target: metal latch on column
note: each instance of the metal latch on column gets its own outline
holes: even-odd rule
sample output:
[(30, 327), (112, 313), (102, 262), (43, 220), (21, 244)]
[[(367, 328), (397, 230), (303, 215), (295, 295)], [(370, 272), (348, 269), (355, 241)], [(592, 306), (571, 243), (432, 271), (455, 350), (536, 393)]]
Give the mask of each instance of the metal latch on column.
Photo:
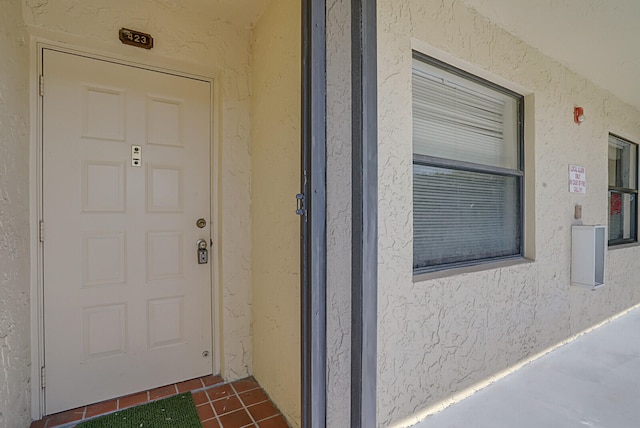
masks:
[(306, 202), (304, 194), (298, 194), (296, 195), (296, 199), (297, 205), (296, 214), (300, 216), (306, 215)]

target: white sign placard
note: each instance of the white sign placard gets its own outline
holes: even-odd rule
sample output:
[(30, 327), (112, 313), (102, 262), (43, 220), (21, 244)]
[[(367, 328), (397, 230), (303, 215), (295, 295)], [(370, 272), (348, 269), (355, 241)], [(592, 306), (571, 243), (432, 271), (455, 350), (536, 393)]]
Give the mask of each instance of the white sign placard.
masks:
[(576, 165), (569, 165), (569, 191), (572, 193), (586, 193), (586, 171), (585, 167), (580, 166)]

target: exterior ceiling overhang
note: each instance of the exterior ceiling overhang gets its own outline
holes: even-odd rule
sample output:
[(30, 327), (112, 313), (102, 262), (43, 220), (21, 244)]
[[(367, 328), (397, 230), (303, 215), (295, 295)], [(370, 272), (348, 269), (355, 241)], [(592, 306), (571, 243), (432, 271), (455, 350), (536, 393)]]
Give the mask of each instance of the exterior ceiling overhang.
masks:
[(532, 2), (524, 0), (462, 0), (468, 5), (497, 25), (538, 50), (581, 75), (636, 108), (640, 109), (640, 50), (637, 45), (640, 38), (640, 27), (636, 24), (640, 15), (640, 2), (633, 0), (549, 0)]

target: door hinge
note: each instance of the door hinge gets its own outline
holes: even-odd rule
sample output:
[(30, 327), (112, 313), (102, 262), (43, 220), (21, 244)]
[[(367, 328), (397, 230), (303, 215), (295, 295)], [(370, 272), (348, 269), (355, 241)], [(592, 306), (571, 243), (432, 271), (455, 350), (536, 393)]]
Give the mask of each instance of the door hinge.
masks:
[(44, 95), (44, 77), (45, 76), (41, 75), (39, 77), (39, 95), (42, 96)]
[(39, 223), (39, 240), (40, 242), (44, 242), (44, 221), (41, 220)]
[(307, 212), (306, 208), (306, 204), (305, 195), (303, 194), (297, 194), (296, 197), (297, 205), (296, 214), (300, 216), (306, 216)]
[(41, 388), (44, 389), (46, 385), (45, 372), (45, 368), (43, 365), (41, 368)]

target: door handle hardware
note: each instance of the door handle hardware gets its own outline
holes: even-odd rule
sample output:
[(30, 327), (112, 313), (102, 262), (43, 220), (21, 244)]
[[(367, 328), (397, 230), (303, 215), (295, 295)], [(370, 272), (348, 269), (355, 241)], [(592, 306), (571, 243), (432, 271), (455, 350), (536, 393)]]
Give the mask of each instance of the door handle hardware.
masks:
[(201, 239), (197, 241), (197, 250), (198, 264), (207, 264), (208, 262), (208, 255), (207, 244), (206, 240), (202, 239)]

